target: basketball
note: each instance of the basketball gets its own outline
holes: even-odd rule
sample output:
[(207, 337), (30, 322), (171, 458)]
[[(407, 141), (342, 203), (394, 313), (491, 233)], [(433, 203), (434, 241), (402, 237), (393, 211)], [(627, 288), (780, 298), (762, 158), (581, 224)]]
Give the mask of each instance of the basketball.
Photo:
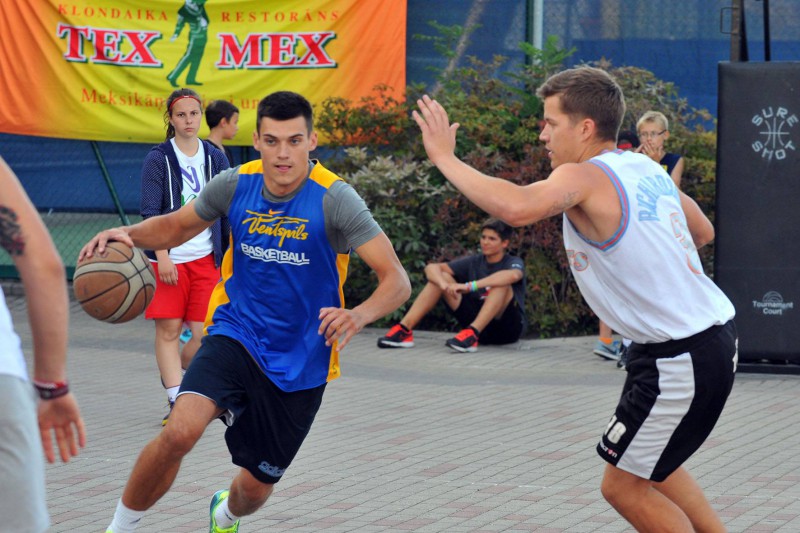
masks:
[(109, 241), (102, 255), (97, 253), (79, 262), (76, 266), (73, 278), (73, 290), (76, 298), (85, 312), (94, 318), (108, 323), (122, 323), (134, 319), (144, 311), (152, 299), (156, 284), (153, 269), (147, 256), (137, 248), (132, 248), (121, 242)]

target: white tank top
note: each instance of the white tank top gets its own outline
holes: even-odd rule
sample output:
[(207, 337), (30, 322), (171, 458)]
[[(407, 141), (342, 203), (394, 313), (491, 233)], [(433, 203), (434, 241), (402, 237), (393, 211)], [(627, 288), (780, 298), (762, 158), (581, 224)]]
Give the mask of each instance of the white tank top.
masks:
[(16, 376), (22, 379), (28, 380), (27, 369), (22, 350), (20, 340), (14, 329), (10, 314), (8, 309), (2, 288), (0, 288), (0, 374), (4, 374)]
[(732, 303), (704, 272), (681, 207), (678, 190), (664, 169), (645, 155), (617, 150), (603, 153), (589, 161), (602, 169), (615, 186), (622, 209), (620, 225), (612, 237), (603, 242), (591, 241), (579, 233), (564, 213), (563, 220), (564, 242), (572, 271), (583, 296), (596, 315), (623, 336), (639, 343), (652, 343), (685, 338), (730, 320), (735, 313)]

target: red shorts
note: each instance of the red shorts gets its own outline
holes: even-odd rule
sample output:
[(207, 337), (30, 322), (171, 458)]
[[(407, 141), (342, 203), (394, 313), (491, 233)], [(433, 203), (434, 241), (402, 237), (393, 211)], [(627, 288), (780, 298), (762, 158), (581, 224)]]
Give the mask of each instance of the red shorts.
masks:
[(155, 271), (156, 283), (156, 289), (153, 299), (145, 311), (145, 319), (157, 319), (180, 318), (188, 322), (205, 322), (210, 296), (220, 277), (219, 269), (215, 267), (213, 253), (203, 258), (189, 262), (175, 265), (178, 272), (178, 285), (167, 285), (160, 280), (158, 272), (158, 262), (152, 262)]

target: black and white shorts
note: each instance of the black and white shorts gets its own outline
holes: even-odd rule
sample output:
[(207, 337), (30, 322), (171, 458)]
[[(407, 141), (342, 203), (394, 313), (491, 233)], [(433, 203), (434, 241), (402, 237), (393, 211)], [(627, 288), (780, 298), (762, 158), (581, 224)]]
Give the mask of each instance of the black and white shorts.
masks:
[(264, 483), (273, 484), (278, 482), (292, 461), (307, 435), (322, 401), (326, 384), (310, 389), (288, 392), (281, 390), (268, 378), (240, 343), (226, 336), (211, 335), (203, 337), (201, 347), (193, 359), (182, 381), (179, 395), (190, 393), (201, 395), (214, 401), (218, 407), (224, 409), (223, 418), (227, 426), (225, 438), (233, 463), (249, 471), (255, 478)]
[(631, 344), (629, 350), (628, 374), (619, 403), (597, 447), (598, 454), (605, 460), (619, 468), (634, 475), (657, 482), (663, 481), (683, 464), (704, 442), (717, 422), (732, 388), (736, 369), (737, 353), (737, 334), (733, 320), (721, 326), (715, 326), (686, 339), (655, 344)]

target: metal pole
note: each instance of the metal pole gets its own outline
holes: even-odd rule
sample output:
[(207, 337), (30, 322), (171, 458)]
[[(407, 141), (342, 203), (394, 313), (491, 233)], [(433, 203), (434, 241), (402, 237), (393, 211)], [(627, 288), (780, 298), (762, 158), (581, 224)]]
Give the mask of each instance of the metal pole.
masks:
[(544, 0), (528, 0), (527, 5), (528, 21), (526, 31), (528, 42), (535, 48), (541, 50), (543, 46), (543, 4)]
[(764, 37), (765, 57), (765, 61), (771, 61), (771, 44), (770, 29), (769, 6), (769, 0), (763, 0)]
[(90, 141), (91, 145), (110, 194), (123, 224), (127, 225), (131, 224), (126, 214), (123, 209), (115, 188), (111, 179), (98, 145), (96, 141)]
[(731, 37), (730, 58), (731, 62), (747, 61), (749, 60), (747, 48), (747, 41), (745, 25), (744, 0), (731, 0), (731, 22), (730, 33)]

